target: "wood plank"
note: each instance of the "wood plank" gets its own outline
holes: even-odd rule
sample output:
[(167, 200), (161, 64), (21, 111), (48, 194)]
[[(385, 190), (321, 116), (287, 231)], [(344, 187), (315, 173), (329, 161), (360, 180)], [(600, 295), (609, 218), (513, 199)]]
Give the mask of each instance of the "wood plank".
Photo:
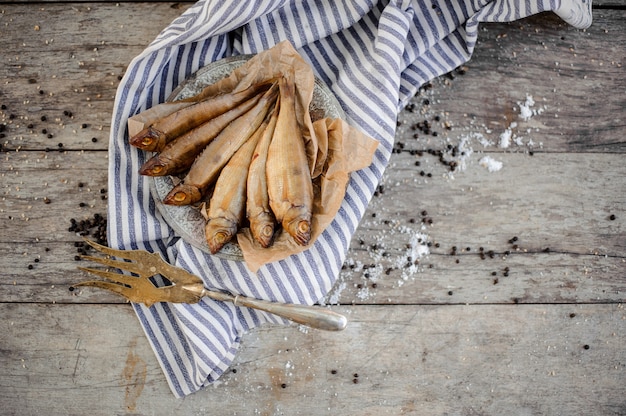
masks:
[[(473, 57), (463, 68), (464, 72), (455, 71), (435, 81), (431, 89), (423, 89), (411, 102), (416, 105), (414, 112), (401, 114), (397, 137), (402, 137), (407, 150), (413, 148), (439, 148), (446, 140), (479, 133), (496, 144), (493, 151), (513, 151), (624, 152), (626, 148), (624, 137), (626, 127), (620, 116), (624, 107), (623, 98), (613, 92), (626, 89), (623, 64), (626, 58), (626, 52), (614, 40), (624, 34), (623, 27), (626, 10), (604, 10), (595, 14), (593, 27), (583, 31), (570, 27), (552, 14), (543, 14), (507, 24), (482, 24)], [(508, 128), (525, 143), (519, 146), (514, 143), (506, 149), (498, 149), (499, 137)], [(425, 120), (432, 123), (432, 129), (438, 136), (426, 135), (419, 131), (420, 141), (411, 140), (412, 132), (411, 127)], [(530, 109), (541, 113), (526, 120), (520, 117), (520, 104), (524, 104), (529, 95), (536, 102)], [(535, 145), (527, 145), (531, 139)], [(443, 126), (450, 125), (450, 131)]]
[[(536, 140), (535, 151), (569, 151), (624, 152), (625, 125), (617, 116), (623, 108), (623, 99), (613, 91), (622, 91), (626, 85), (622, 64), (624, 60), (623, 22), (626, 18), (626, 10), (601, 10), (594, 14), (595, 24), (584, 32), (570, 27), (551, 14), (543, 14), (509, 24), (486, 24), (481, 27), (478, 46), (464, 76), (457, 75), (454, 81), (446, 77), (434, 82), (434, 87), (415, 98), (419, 112), (405, 119), (398, 131), (399, 137), (411, 138), (410, 125), (439, 114), (438, 136), (428, 146), (441, 145), (441, 139), (479, 130), (492, 140), (514, 121), (519, 121), (515, 132), (529, 139), (526, 129), (539, 129), (550, 139)], [(0, 67), (0, 77), (9, 81), (0, 88), (0, 101), (8, 108), (0, 113), (0, 122), (8, 125), (3, 144), (10, 149), (42, 149), (62, 143), (67, 149), (106, 149), (113, 101), (119, 78), (132, 58), (138, 54), (173, 20), (190, 4), (157, 3), (150, 6), (150, 19), (145, 19), (146, 5), (139, 3), (82, 3), (71, 6), (51, 3), (41, 5), (35, 10), (27, 4), (5, 4), (0, 19), (5, 24), (7, 60)], [(524, 100), (531, 94), (544, 114), (526, 122), (517, 120), (519, 102)], [(433, 103), (422, 115), (421, 103), (426, 97)], [(441, 125), (446, 122), (453, 128), (448, 132)], [(111, 30), (110, 21), (116, 22), (118, 30)]]
[[(382, 182), (383, 193), (373, 199), (354, 237), (340, 284), (327, 300), (336, 303), (414, 303), (607, 302), (623, 300), (625, 291), (626, 225), (626, 170), (620, 154), (541, 153), (531, 157), (521, 152), (493, 155), (503, 162), (502, 170), (491, 173), (477, 163), (483, 154), (475, 153), (466, 158), (467, 168), (450, 178), (435, 156), (417, 156), (404, 152), (395, 154)], [(4, 184), (0, 208), (0, 248), (4, 254), (0, 259), (1, 279), (0, 302), (120, 302), (119, 298), (96, 291), (70, 293), (67, 288), (84, 277), (76, 269), (76, 234), (68, 231), (72, 218), (83, 220), (98, 214), (106, 215), (106, 203), (100, 190), (106, 190), (106, 158), (99, 152), (5, 152), (1, 172)], [(419, 259), (420, 264), (407, 267), (407, 257), (422, 247), (415, 241), (421, 235), (424, 243), (430, 242), (430, 256)], [(431, 178), (419, 176), (422, 169), (434, 174)], [(422, 224), (423, 217), (433, 219), (433, 224)], [(423, 162), (415, 167), (414, 160)], [(452, 255), (454, 245), (459, 249)], [(509, 242), (515, 236), (519, 241)]]
[(171, 3), (152, 4), (115, 2), (106, 3), (39, 4), (35, 7), (28, 4), (4, 5), (0, 18), (5, 48), (3, 62), (0, 66), (0, 79), (7, 80), (0, 88), (0, 102), (7, 108), (0, 113), (0, 123), (7, 124), (4, 142), (8, 148), (34, 149), (55, 148), (59, 142), (73, 149), (107, 149), (110, 121), (116, 89), (131, 59), (142, 52), (158, 34), (191, 4)]
[(623, 394), (626, 354), (623, 348), (626, 318), (622, 305), (401, 306), (394, 307), (364, 306), (337, 309), (351, 317), (348, 327), (343, 333), (326, 333), (314, 330), (300, 331), (293, 327), (266, 327), (244, 336), (243, 346), (229, 372), (215, 385), (181, 400), (174, 398), (132, 311), (129, 306), (0, 304), (0, 330), (6, 335), (0, 341), (1, 350), (0, 401), (5, 415), (118, 414), (291, 414), (370, 414), (523, 414), (614, 415), (626, 412), (626, 401)]

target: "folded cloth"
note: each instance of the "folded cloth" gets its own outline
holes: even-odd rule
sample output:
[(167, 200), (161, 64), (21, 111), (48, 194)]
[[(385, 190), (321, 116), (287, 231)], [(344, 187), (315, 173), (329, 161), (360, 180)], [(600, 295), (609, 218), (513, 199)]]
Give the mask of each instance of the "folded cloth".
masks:
[[(427, 0), (356, 0), (349, 2), (312, 2), (289, 0), (200, 0), (164, 29), (146, 49), (131, 62), (117, 92), (111, 126), (109, 175), (108, 240), (110, 246), (122, 249), (142, 249), (161, 253), (165, 259), (202, 277), (207, 287), (267, 300), (306, 304), (318, 302), (331, 290), (345, 258), (351, 238), (380, 180), (392, 152), (397, 114), (424, 83), (455, 68), (469, 60), (477, 40), (479, 22), (503, 22), (516, 20), (542, 11), (553, 11), (575, 27), (586, 28), (591, 22), (591, 0)], [(209, 255), (184, 242), (161, 217), (150, 194), (148, 179), (139, 175), (138, 170), (145, 160), (144, 153), (128, 146), (127, 119), (166, 99), (172, 90), (199, 68), (226, 56), (255, 53), (269, 48), (284, 40), (289, 40), (322, 81), (330, 87), (342, 106), (348, 122), (380, 142), (371, 166), (352, 174), (344, 201), (335, 219), (311, 247), (303, 253), (263, 266), (253, 275), (243, 263)], [(183, 397), (215, 381), (230, 366), (244, 332), (264, 323), (286, 323), (273, 315), (204, 298), (198, 305), (158, 303), (149, 308), (138, 303), (133, 306), (175, 396)]]

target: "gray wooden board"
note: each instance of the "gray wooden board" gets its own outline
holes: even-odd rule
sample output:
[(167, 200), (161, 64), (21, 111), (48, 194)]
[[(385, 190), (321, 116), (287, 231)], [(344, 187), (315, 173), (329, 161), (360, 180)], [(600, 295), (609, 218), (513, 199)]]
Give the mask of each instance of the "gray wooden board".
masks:
[[(406, 153), (395, 154), (383, 180), (384, 192), (373, 199), (354, 237), (339, 284), (327, 300), (333, 303), (440, 303), (621, 301), (624, 297), (626, 279), (625, 183), (626, 171), (620, 154), (541, 153), (532, 157), (522, 153), (503, 153), (496, 156), (504, 163), (501, 171), (489, 172), (477, 163), (482, 155), (473, 155), (466, 160), (467, 168), (450, 178), (431, 156), (433, 178), (422, 178), (412, 160), (429, 160), (428, 156), (417, 157)], [(88, 219), (99, 213), (106, 216), (106, 201), (101, 199), (101, 190), (106, 188), (106, 159), (96, 152), (18, 152), (5, 154), (6, 178), (1, 224), (5, 231), (0, 245), (8, 255), (0, 258), (2, 272), (0, 300), (16, 302), (97, 302), (116, 298), (98, 291), (69, 292), (67, 288), (86, 276), (76, 270), (74, 243), (81, 240), (76, 234), (68, 231), (72, 219)], [(422, 249), (428, 249), (429, 255), (417, 256)], [(433, 224), (422, 224), (424, 218), (432, 218)]]
[(132, 414), (299, 415), (357, 414), (361, 415), (448, 414), (618, 415), (626, 413), (626, 400), (623, 391), (626, 351), (623, 347), (626, 319), (623, 305), (563, 305), (383, 306), (359, 306), (336, 308), (350, 317), (348, 328), (340, 334), (286, 327), (267, 327), (245, 335), (242, 349), (231, 369), (214, 385), (182, 400), (173, 398), (130, 307), (123, 305), (28, 305), (0, 304), (1, 355), (0, 396), (4, 415)]
[[(626, 415), (624, 395), (626, 319), (622, 305), (626, 281), (626, 172), (624, 166), (624, 25), (626, 13), (621, 2), (595, 2), (594, 25), (586, 31), (574, 30), (549, 13), (512, 23), (482, 25), (475, 54), (462, 73), (455, 71), (434, 81), (411, 100), (411, 111), (400, 112), (395, 154), (352, 242), (338, 284), (325, 301), (350, 318), (348, 329), (339, 335), (294, 327), (266, 327), (247, 334), (232, 369), (214, 386), (182, 400), (174, 399), (132, 309), (119, 298), (97, 290), (69, 291), (70, 285), (86, 277), (76, 270), (76, 235), (68, 230), (71, 218), (80, 220), (106, 213), (107, 163), (106, 154), (113, 97), (128, 62), (191, 3), (12, 3), (1, 5), (0, 24), (3, 46), (0, 124), (6, 124), (0, 156), (0, 302), (0, 405), (6, 415), (52, 414), (365, 414), (519, 414)], [(485, 155), (503, 164), (501, 170), (490, 172), (479, 163)], [(428, 150), (465, 167), (453, 172)], [(521, 117), (528, 96), (533, 98), (531, 118)], [(500, 135), (511, 129), (510, 146), (500, 147)], [(449, 149), (463, 144), (466, 155), (453, 158)], [(426, 119), (434, 126), (427, 135), (417, 127)], [(429, 254), (419, 257), (424, 243), (430, 243)]]
[[(455, 136), (465, 132), (482, 132), (493, 140), (514, 121), (519, 122), (513, 132), (525, 137), (525, 144), (532, 135), (525, 131), (539, 129), (549, 136), (534, 146), (534, 151), (624, 152), (624, 125), (619, 116), (625, 105), (622, 95), (612, 93), (626, 88), (623, 63), (625, 58), (623, 22), (626, 18), (626, 10), (602, 10), (594, 11), (595, 22), (591, 28), (581, 31), (568, 26), (552, 14), (544, 14), (508, 24), (485, 24), (481, 26), (478, 44), (463, 76), (457, 74), (455, 79), (444, 78), (437, 86), (433, 107), (422, 109), (421, 102), (434, 91), (430, 89), (416, 98), (418, 114), (404, 119), (397, 132), (409, 149), (413, 146), (423, 147), (426, 143), (409, 141), (411, 124), (423, 119), (420, 113), (423, 109), (430, 118), (437, 113), (442, 119), (436, 126), (441, 136), (432, 144), (439, 145), (446, 132), (441, 125), (448, 121)], [(119, 80), (130, 60), (142, 51), (158, 32), (184, 10), (164, 3), (150, 5), (150, 19), (145, 19), (146, 7), (139, 3), (75, 3), (72, 7), (51, 3), (36, 8), (22, 4), (5, 4), (0, 19), (4, 31), (16, 37), (6, 44), (7, 63), (0, 67), (0, 77), (8, 81), (0, 87), (0, 101), (8, 108), (0, 113), (0, 121), (8, 125), (4, 144), (7, 148), (34, 149), (55, 148), (59, 142), (69, 149), (106, 149), (113, 100)], [(528, 94), (536, 101), (535, 110), (543, 112), (542, 117), (523, 122), (518, 119), (519, 103), (525, 101)], [(116, 21), (116, 30), (111, 30), (111, 21)], [(91, 39), (87, 46), (83, 39)]]

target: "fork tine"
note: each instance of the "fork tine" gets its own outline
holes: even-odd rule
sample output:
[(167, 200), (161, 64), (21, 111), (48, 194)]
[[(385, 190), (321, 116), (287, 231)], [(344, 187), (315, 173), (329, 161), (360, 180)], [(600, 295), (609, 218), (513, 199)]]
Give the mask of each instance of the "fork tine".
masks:
[(111, 281), (115, 283), (117, 286), (122, 285), (126, 285), (132, 287), (139, 283), (141, 278), (130, 276), (98, 269), (87, 268), (81, 267), (77, 267), (81, 270), (86, 272), (91, 273)]
[(122, 258), (139, 262), (146, 259), (146, 255), (152, 254), (144, 250), (120, 250), (111, 248), (97, 243), (88, 239), (84, 238), (85, 242), (95, 249), (101, 252), (118, 258)]
[(108, 258), (104, 258), (85, 255), (80, 258), (101, 264), (107, 266), (135, 273), (143, 277), (147, 277), (151, 276), (156, 273), (147, 274), (145, 273), (150, 271), (142, 267), (142, 266), (136, 263), (127, 262), (123, 261), (119, 261)]
[(74, 287), (79, 286), (85, 286), (94, 287), (111, 291), (120, 295), (132, 302), (139, 303), (144, 303), (148, 308), (155, 302), (145, 298), (138, 293), (137, 289), (131, 288), (114, 283), (110, 282), (100, 281), (93, 280), (95, 281), (85, 281), (74, 285)]

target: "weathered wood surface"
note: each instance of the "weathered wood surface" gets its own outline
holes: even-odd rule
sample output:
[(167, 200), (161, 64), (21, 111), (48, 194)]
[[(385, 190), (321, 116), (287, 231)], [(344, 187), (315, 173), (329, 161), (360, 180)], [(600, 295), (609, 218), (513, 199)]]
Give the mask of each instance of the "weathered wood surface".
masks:
[[(625, 219), (626, 194), (623, 179), (626, 171), (621, 154), (541, 153), (531, 157), (523, 153), (505, 153), (497, 156), (505, 164), (501, 171), (490, 173), (476, 162), (480, 156), (472, 156), (465, 171), (456, 173), (453, 180), (444, 176), (445, 170), (433, 156), (416, 157), (406, 152), (394, 155), (383, 182), (384, 192), (373, 200), (353, 240), (342, 279), (349, 287), (336, 290), (331, 297), (342, 303), (423, 303), (568, 302), (619, 301), (624, 298), (626, 258)], [(117, 297), (90, 290), (78, 294), (67, 289), (85, 276), (76, 269), (74, 242), (81, 241), (68, 227), (72, 218), (83, 220), (106, 212), (106, 203), (100, 191), (106, 188), (106, 160), (100, 152), (32, 152), (5, 153), (4, 158), (12, 185), (5, 193), (3, 228), (5, 240), (0, 242), (7, 263), (0, 285), (0, 302), (116, 302)], [(407, 267), (407, 258), (416, 248), (411, 245), (418, 233), (429, 243), (431, 255), (420, 259), (420, 264)], [(428, 164), (435, 176), (426, 179), (418, 174)], [(43, 183), (28, 181), (40, 173)], [(433, 224), (422, 224), (422, 218), (432, 218)], [(517, 236), (517, 249), (508, 241)], [(450, 255), (454, 246), (458, 247), (457, 255)], [(414, 160), (425, 162), (415, 167)]]
[[(579, 31), (568, 26), (556, 17), (548, 14), (504, 25), (486, 24), (482, 26), (477, 47), (466, 74), (437, 89), (438, 111), (443, 119), (450, 122), (455, 135), (467, 130), (478, 131), (505, 129), (515, 117), (517, 104), (531, 94), (543, 112), (540, 120), (532, 120), (520, 127), (542, 130), (535, 151), (625, 152), (620, 116), (624, 106), (623, 96), (612, 92), (626, 89), (623, 64), (626, 52), (619, 42), (626, 10), (601, 10), (594, 15), (594, 25), (586, 31)], [(7, 148), (24, 150), (54, 148), (61, 142), (66, 149), (106, 149), (110, 117), (115, 90), (129, 60), (142, 51), (153, 38), (183, 11), (164, 3), (150, 6), (150, 19), (145, 19), (146, 5), (137, 3), (98, 4), (78, 3), (68, 7), (62, 4), (43, 4), (39, 11), (28, 5), (6, 5), (0, 17), (1, 34), (15, 36), (6, 43), (6, 64), (0, 67), (0, 77), (6, 80), (0, 88), (0, 100), (6, 107), (2, 114), (8, 127), (3, 142)], [(403, 136), (406, 130), (400, 129), (398, 135)], [(12, 113), (15, 119), (6, 120)], [(115, 31), (109, 22), (115, 22)]]
[(623, 347), (626, 318), (623, 305), (597, 305), (369, 306), (336, 309), (350, 315), (350, 326), (341, 334), (273, 327), (258, 330), (247, 337), (232, 369), (215, 385), (182, 400), (173, 399), (130, 307), (123, 305), (28, 305), (0, 304), (0, 331), (13, 335), (2, 342), (0, 396), (5, 415), (126, 414), (306, 415), (319, 414), (397, 415), (408, 414), (504, 415), (509, 414), (551, 415), (618, 415), (626, 413), (626, 398), (623, 393), (626, 352)]
[[(622, 304), (626, 287), (626, 188), (624, 103), (625, 11), (619, 2), (595, 2), (594, 25), (586, 31), (574, 30), (549, 13), (509, 24), (482, 25), (477, 48), (463, 75), (457, 71), (432, 83), (412, 100), (412, 110), (400, 113), (396, 154), (353, 240), (340, 281), (326, 301), (350, 317), (349, 328), (341, 335), (269, 326), (247, 335), (233, 368), (217, 385), (182, 400), (174, 399), (130, 307), (114, 296), (95, 291), (69, 292), (68, 287), (85, 276), (76, 271), (76, 235), (68, 231), (71, 217), (80, 220), (106, 213), (106, 154), (113, 97), (127, 64), (168, 24), (193, 3), (20, 2), (0, 6), (0, 33), (4, 46), (0, 72), (0, 123), (4, 126), (0, 164), (0, 330), (6, 335), (0, 338), (0, 404), (3, 414), (361, 414), (590, 414), (607, 415), (626, 414), (624, 395), (626, 320)], [(442, 152), (446, 161), (459, 143), (466, 143), (465, 168), (452, 172), (427, 150)], [(430, 243), (429, 253), (407, 268), (407, 258), (421, 248), (418, 238)], [(485, 155), (503, 163), (501, 171), (489, 172), (478, 163)], [(528, 95), (539, 113), (524, 121), (520, 110)], [(508, 127), (519, 142), (500, 148), (499, 137)], [(432, 123), (436, 137), (413, 127), (426, 120)]]

